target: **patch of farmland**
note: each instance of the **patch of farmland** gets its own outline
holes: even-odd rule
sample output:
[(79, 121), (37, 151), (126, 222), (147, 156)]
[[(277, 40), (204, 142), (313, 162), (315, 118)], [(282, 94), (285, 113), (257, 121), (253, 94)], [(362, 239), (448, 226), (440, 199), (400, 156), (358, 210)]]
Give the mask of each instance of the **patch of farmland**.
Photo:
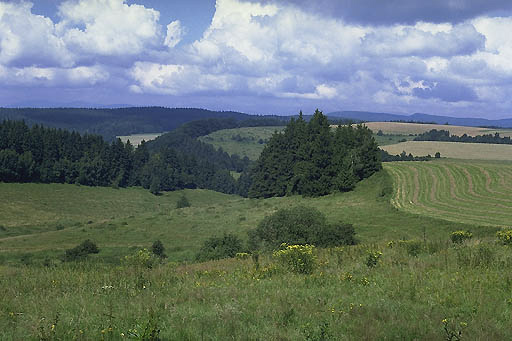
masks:
[(443, 161), (434, 162), (399, 162), (385, 163), (384, 167), (394, 179), (394, 194), (391, 200), (395, 207), (406, 212), (438, 218), (456, 222), (479, 225), (510, 226), (512, 222), (512, 163), (489, 162)]
[(403, 150), (408, 154), (410, 153), (416, 156), (422, 156), (430, 154), (432, 156), (439, 151), (442, 157), (461, 159), (482, 160), (491, 160), (512, 161), (512, 145), (473, 143), (444, 142), (434, 141), (408, 141), (396, 144), (383, 146), (381, 148), (391, 154), (400, 154)]
[(116, 136), (116, 138), (120, 138), (123, 143), (127, 143), (128, 139), (133, 146), (138, 146), (143, 140), (147, 142), (148, 141), (155, 139), (165, 133), (146, 133), (144, 134), (136, 134), (125, 136)]
[(460, 136), (465, 134), (472, 136), (487, 134), (493, 134), (497, 132), (503, 137), (508, 136), (512, 136), (512, 129), (493, 129), (476, 127), (460, 126), (450, 125), (428, 124), (393, 122), (369, 122), (363, 124), (376, 133), (380, 130), (385, 134), (403, 135), (416, 134), (427, 132), (433, 129), (442, 130), (448, 130), (451, 134)]

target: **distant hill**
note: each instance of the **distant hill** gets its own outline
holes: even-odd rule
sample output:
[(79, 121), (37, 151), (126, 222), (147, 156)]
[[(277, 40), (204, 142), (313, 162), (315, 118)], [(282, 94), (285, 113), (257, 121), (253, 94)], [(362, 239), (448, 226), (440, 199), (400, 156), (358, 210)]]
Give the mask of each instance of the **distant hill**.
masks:
[(149, 133), (170, 131), (190, 121), (211, 118), (232, 118), (238, 121), (248, 119), (256, 116), (230, 111), (212, 111), (203, 109), (189, 108), (139, 107), (129, 107), (112, 109), (106, 108), (97, 109), (89, 108), (0, 108), (0, 121), (5, 119), (18, 120), (24, 120), (28, 125), (39, 124), (51, 127), (73, 130), (82, 133), (92, 133), (102, 135), (105, 139), (110, 140), (117, 136), (138, 133)]
[(460, 118), (445, 116), (441, 116), (418, 113), (410, 115), (402, 115), (385, 113), (381, 113), (358, 111), (339, 111), (337, 112), (333, 112), (326, 114), (331, 118), (335, 118), (335, 117), (373, 122), (380, 121), (396, 121), (419, 122), (442, 124), (458, 125), (462, 126), (485, 127), (493, 127), (512, 128), (512, 118), (508, 119), (492, 120), (481, 118)]

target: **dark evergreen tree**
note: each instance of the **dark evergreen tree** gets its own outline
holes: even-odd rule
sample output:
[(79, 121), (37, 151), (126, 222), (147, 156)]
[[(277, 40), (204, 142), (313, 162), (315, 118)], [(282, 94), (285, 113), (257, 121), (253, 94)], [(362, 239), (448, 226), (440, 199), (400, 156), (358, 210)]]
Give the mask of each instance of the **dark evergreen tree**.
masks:
[(307, 124), (300, 113), (299, 119), (290, 121), (283, 133), (275, 133), (265, 147), (252, 172), (252, 184), (248, 192), (250, 197), (259, 197), (282, 196), (288, 194), (301, 194), (307, 196), (320, 196), (336, 191), (345, 191), (353, 189), (357, 181), (370, 176), (381, 168), (380, 152), (370, 130), (362, 125), (354, 127), (350, 125), (338, 127), (333, 134), (327, 119), (318, 109)]

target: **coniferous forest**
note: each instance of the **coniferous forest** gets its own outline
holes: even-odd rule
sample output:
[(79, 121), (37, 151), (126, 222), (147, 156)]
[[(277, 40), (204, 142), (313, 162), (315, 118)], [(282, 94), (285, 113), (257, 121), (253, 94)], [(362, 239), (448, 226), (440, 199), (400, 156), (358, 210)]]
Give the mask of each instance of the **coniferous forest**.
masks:
[[(230, 194), (255, 197), (266, 197), (299, 194), (307, 196), (320, 196), (336, 191), (352, 190), (357, 182), (371, 175), (381, 168), (380, 153), (369, 129), (361, 125), (338, 126), (335, 131), (331, 130), (327, 117), (317, 110), (308, 123), (301, 113), (297, 119), (291, 119), (283, 133), (276, 132), (265, 147), (255, 166), (247, 157), (241, 158), (235, 154), (231, 155), (196, 138), (218, 130), (248, 126), (283, 124), (283, 121), (272, 119), (254, 119), (243, 121), (232, 119), (209, 119), (190, 122), (149, 142), (144, 142), (136, 148), (118, 139), (109, 144), (100, 136), (35, 125), (30, 127), (23, 121), (5, 121), (0, 124), (0, 181), (9, 182), (70, 183), (92, 186), (107, 186), (118, 187), (141, 186), (156, 194), (162, 191), (170, 191), (188, 188), (203, 188)], [(231, 172), (242, 173), (236, 181)]]
[[(130, 143), (123, 143), (119, 138), (108, 144), (101, 136), (87, 134), (81, 135), (76, 132), (34, 125), (30, 127), (23, 121), (5, 121), (0, 124), (0, 181), (8, 182), (73, 183), (91, 186), (108, 186), (117, 187), (140, 186), (149, 189), (155, 194), (165, 191), (187, 188), (203, 188), (231, 194), (238, 193), (238, 182), (231, 176), (230, 171), (242, 172), (249, 166), (249, 160), (240, 158), (236, 155), (231, 156), (221, 150), (217, 150), (212, 146), (199, 141), (195, 137), (207, 123), (218, 129), (235, 126), (236, 121), (219, 119), (215, 124), (211, 120), (191, 122), (161, 137), (166, 143), (157, 140), (142, 144), (135, 149)], [(269, 124), (264, 119), (261, 124)]]
[(380, 152), (370, 130), (362, 125), (353, 126), (351, 125), (339, 126), (332, 132), (327, 117), (317, 110), (309, 122), (305, 121), (301, 113), (297, 119), (292, 119), (284, 131), (275, 133), (264, 149), (253, 170), (252, 183), (248, 193), (250, 197), (267, 197), (300, 194), (306, 196), (321, 196), (337, 191), (348, 191), (354, 188), (357, 182), (370, 176), (381, 168)]

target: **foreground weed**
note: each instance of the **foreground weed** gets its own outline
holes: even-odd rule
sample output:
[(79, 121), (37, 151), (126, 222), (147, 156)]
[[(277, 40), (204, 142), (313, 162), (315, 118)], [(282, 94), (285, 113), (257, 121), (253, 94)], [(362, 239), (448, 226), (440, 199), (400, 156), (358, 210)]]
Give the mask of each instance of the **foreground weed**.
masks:
[(473, 236), (471, 232), (469, 231), (468, 231), (458, 230), (460, 231), (456, 231), (452, 232), (450, 237), (453, 244), (460, 244), (466, 241), (466, 240), (470, 240)]
[(366, 266), (370, 268), (371, 268), (375, 267), (378, 263), (382, 255), (382, 252), (378, 251), (373, 251), (369, 250), (367, 254), (366, 262)]
[(302, 328), (302, 332), (306, 340), (311, 341), (321, 341), (333, 339), (329, 329), (329, 322), (324, 321), (317, 325), (313, 325), (307, 322)]
[(498, 231), (496, 234), (497, 237), (499, 241), (500, 242), (505, 245), (512, 245), (512, 229), (505, 229), (507, 230)]
[(311, 245), (288, 245), (284, 243), (280, 246), (284, 247), (284, 248), (273, 253), (273, 255), (279, 262), (282, 266), (292, 272), (303, 274), (311, 274), (316, 266), (316, 257), (313, 252), (315, 246)]
[(465, 322), (461, 322), (457, 324), (455, 320), (453, 319), (448, 319), (446, 318), (442, 320), (443, 328), (445, 334), (445, 338), (444, 339), (448, 341), (453, 341), (451, 340), (460, 341), (461, 339), (463, 330), (467, 328), (467, 323)]
[(122, 332), (120, 336), (143, 341), (157, 341), (161, 340), (160, 337), (160, 329), (158, 326), (158, 319), (155, 313), (151, 310), (149, 313), (149, 317), (144, 321), (135, 325), (134, 328), (129, 329), (126, 334)]
[(422, 241), (416, 240), (400, 240), (399, 242), (398, 240), (398, 245), (406, 250), (407, 254), (413, 257), (417, 257), (422, 250), (423, 248), (424, 243)]
[(56, 330), (59, 322), (59, 318), (60, 314), (58, 313), (57, 313), (54, 319), (48, 323), (46, 319), (44, 317), (40, 319), (39, 330), (39, 334), (38, 336), (39, 340), (44, 341), (56, 340)]

